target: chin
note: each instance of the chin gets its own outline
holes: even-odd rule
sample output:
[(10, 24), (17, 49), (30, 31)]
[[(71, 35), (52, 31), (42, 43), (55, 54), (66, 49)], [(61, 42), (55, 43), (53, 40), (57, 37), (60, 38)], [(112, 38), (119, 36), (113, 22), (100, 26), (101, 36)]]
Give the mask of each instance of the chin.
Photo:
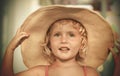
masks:
[(74, 60), (76, 58), (74, 57), (61, 57), (63, 58), (58, 58), (59, 60), (64, 61)]

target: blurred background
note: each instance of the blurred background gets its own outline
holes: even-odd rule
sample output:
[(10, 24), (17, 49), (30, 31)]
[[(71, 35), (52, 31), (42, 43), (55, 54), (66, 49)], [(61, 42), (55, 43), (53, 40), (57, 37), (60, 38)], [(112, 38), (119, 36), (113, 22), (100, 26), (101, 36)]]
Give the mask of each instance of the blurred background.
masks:
[[(112, 28), (115, 33), (115, 38), (118, 39), (119, 39), (120, 25), (120, 1), (118, 0), (0, 0), (0, 64), (1, 64), (4, 53), (7, 46), (10, 41), (15, 34), (17, 29), (18, 28), (20, 27), (28, 15), (29, 15), (34, 11), (44, 6), (53, 5), (63, 5), (70, 6), (81, 7), (85, 8), (92, 9), (99, 12), (110, 24)], [(114, 64), (113, 59), (111, 54), (110, 54), (107, 59), (105, 63), (98, 68), (99, 72), (100, 72), (101, 76), (113, 76)], [(16, 73), (21, 71), (27, 69), (27, 68), (22, 61), (21, 50), (20, 52), (20, 47), (18, 47), (15, 52), (14, 59), (14, 72)], [(116, 50), (117, 52), (117, 49)]]

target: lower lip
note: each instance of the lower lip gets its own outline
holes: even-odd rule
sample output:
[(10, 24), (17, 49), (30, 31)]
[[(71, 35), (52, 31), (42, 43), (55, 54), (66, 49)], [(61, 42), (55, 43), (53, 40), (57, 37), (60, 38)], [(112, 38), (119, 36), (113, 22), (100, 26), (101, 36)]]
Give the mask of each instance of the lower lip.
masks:
[(65, 53), (69, 52), (69, 50), (60, 50), (60, 52)]

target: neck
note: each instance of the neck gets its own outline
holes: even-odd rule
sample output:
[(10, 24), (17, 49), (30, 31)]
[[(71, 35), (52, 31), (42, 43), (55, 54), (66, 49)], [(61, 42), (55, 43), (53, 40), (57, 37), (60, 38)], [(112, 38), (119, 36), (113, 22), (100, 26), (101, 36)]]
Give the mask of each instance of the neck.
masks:
[(79, 65), (77, 61), (75, 59), (67, 60), (62, 60), (56, 59), (56, 60), (52, 65), (52, 66), (57, 67), (67, 67), (78, 66)]

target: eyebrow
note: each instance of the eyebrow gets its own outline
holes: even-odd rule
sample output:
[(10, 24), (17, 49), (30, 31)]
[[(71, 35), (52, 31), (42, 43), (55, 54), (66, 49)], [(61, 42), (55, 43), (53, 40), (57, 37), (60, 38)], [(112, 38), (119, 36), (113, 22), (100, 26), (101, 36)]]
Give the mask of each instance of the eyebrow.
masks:
[[(75, 31), (67, 31), (67, 33), (78, 33)], [(56, 31), (53, 33), (61, 33), (61, 31)]]

